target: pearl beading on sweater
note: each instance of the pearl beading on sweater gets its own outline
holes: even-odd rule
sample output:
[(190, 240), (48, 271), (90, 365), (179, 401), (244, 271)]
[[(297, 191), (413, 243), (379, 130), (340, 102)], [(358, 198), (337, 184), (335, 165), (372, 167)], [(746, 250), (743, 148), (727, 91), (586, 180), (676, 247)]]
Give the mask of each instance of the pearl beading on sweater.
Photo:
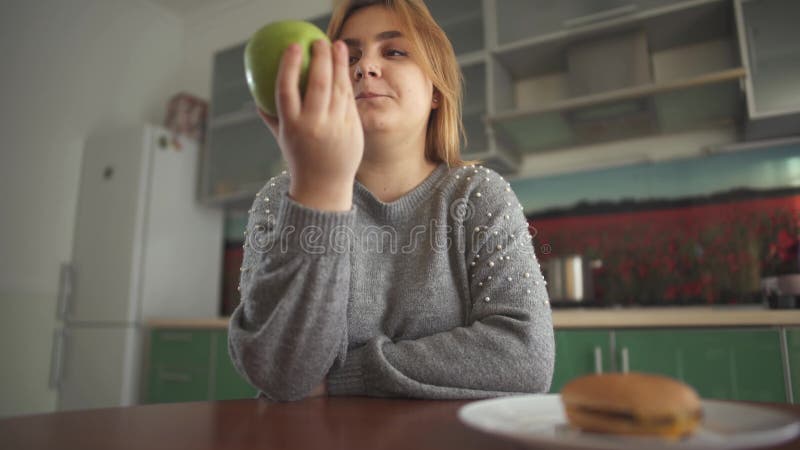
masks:
[[(533, 287), (537, 287), (541, 284), (545, 286), (547, 283), (542, 274), (534, 252), (533, 258), (536, 263), (538, 271), (538, 276), (532, 280)], [(479, 173), (479, 169), (484, 169), (486, 173), (490, 173), (489, 169), (478, 166), (470, 165), (461, 168), (462, 171), (467, 170), (475, 174)], [(478, 282), (478, 287), (484, 287), (486, 281), (492, 281), (492, 276), (488, 275), (486, 279)], [(511, 256), (504, 253), (498, 259), (498, 261), (511, 261)], [(488, 226), (484, 225), (474, 227), (474, 233), (479, 233), (482, 229), (487, 230)], [(477, 267), (477, 262), (480, 258), (480, 254), (475, 254), (475, 261), (470, 262), (470, 267)], [(523, 272), (523, 283), (531, 278), (530, 272)], [(496, 267), (496, 262), (489, 260), (485, 266), (492, 268)], [(508, 193), (512, 192), (510, 183), (507, 182), (504, 191)], [(474, 194), (475, 199), (483, 199), (483, 194), (479, 191)], [(502, 218), (507, 221), (510, 220), (510, 214), (503, 213)], [(531, 288), (526, 286), (525, 289), (526, 294), (530, 294), (533, 292)], [(514, 278), (512, 275), (505, 278), (507, 282), (513, 282)], [(532, 242), (533, 238), (528, 232), (526, 242)], [(506, 207), (513, 207), (513, 203), (507, 200), (505, 202)], [(486, 296), (482, 299), (486, 302), (491, 302), (491, 296)], [(516, 240), (516, 235), (510, 232), (509, 236), (511, 240)], [(502, 244), (497, 244), (495, 248), (499, 251), (503, 250)], [(487, 218), (493, 217), (493, 212), (487, 212)], [(494, 230), (493, 235), (498, 236), (500, 231)], [(521, 211), (525, 209), (520, 203), (518, 206)], [(550, 304), (546, 296), (543, 303)], [(491, 181), (490, 177), (486, 176), (484, 181)], [(473, 272), (470, 278), (474, 278), (476, 274)], [(468, 182), (471, 177), (465, 177)], [(454, 178), (459, 179), (458, 173)], [(506, 181), (501, 176), (502, 181)]]

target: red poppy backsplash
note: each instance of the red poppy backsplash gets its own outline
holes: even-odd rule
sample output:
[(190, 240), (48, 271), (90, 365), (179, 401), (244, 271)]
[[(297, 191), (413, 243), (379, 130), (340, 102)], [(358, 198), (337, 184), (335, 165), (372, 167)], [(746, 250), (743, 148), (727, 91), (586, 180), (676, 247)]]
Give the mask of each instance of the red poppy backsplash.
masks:
[(761, 276), (800, 272), (800, 192), (794, 191), (757, 192), (751, 191), (728, 193), (712, 197), (666, 202), (662, 201), (578, 206), (569, 211), (549, 212), (529, 217), (531, 229), (539, 258), (543, 263), (552, 256), (579, 254), (587, 258), (602, 260), (602, 267), (594, 270), (594, 301), (603, 304), (701, 304), (762, 302), (759, 290)]

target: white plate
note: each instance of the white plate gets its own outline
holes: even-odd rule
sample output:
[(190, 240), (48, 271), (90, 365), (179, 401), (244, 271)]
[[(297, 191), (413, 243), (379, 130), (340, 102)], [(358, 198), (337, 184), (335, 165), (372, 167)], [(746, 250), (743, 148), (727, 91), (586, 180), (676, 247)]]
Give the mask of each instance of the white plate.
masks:
[(757, 406), (710, 400), (702, 400), (704, 418), (701, 425), (692, 436), (678, 441), (667, 441), (659, 438), (618, 436), (584, 432), (571, 428), (567, 423), (559, 394), (545, 394), (508, 397), (472, 402), (462, 407), (458, 413), (459, 419), (467, 425), (481, 431), (548, 448), (564, 446), (572, 448), (595, 449), (643, 448), (650, 449), (735, 449), (773, 445), (792, 439), (800, 433), (800, 422), (794, 417), (776, 410)]

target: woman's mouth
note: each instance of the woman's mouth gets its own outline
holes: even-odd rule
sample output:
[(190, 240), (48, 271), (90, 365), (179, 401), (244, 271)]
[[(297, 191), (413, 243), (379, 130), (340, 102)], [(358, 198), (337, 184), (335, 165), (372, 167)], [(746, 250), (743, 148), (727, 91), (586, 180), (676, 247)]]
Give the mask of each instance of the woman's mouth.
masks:
[(361, 93), (356, 96), (356, 100), (361, 100), (378, 98), (385, 97), (385, 95), (374, 93), (368, 92), (364, 92), (366, 93)]

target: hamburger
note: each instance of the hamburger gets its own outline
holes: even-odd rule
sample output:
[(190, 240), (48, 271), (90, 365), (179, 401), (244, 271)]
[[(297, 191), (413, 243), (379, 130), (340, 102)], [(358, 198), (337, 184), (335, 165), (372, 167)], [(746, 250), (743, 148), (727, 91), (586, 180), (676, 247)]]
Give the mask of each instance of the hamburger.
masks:
[(665, 376), (633, 372), (635, 373), (616, 373), (582, 376), (571, 381), (564, 386), (561, 392), (561, 398), (568, 421), (572, 426), (585, 431), (629, 435), (649, 435), (675, 439), (692, 434), (702, 419), (702, 410), (700, 400), (695, 390), (682, 382)]

